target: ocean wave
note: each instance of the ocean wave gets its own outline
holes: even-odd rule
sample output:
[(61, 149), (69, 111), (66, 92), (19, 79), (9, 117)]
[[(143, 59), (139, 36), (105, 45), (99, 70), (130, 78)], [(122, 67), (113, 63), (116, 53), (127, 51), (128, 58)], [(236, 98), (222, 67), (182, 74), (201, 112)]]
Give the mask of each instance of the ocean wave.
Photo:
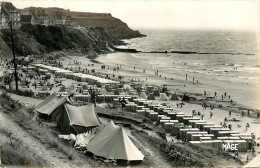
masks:
[(229, 64), (227, 63), (223, 65), (228, 66), (234, 66), (236, 64), (230, 63)]
[(234, 67), (243, 67), (243, 65), (238, 64), (234, 64)]

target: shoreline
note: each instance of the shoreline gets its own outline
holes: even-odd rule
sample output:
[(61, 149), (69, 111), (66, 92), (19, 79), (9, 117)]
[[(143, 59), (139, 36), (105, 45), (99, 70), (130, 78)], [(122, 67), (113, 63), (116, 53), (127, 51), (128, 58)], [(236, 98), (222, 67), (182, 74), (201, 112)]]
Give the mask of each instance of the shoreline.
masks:
[[(196, 100), (188, 101), (191, 103), (197, 104), (201, 105), (202, 103), (206, 102), (212, 105), (215, 105), (215, 108), (220, 108), (216, 105), (220, 104), (224, 104), (223, 108), (226, 108), (226, 110), (234, 110), (232, 111), (239, 110), (248, 110), (252, 111), (256, 116), (260, 110), (246, 105), (235, 102), (232, 105), (229, 100), (221, 100), (213, 98), (212, 100), (206, 100), (206, 97), (201, 94), (192, 92), (188, 92), (177, 88), (173, 88), (176, 86), (184, 86), (189, 82), (182, 80), (175, 79), (171, 81), (176, 84), (170, 85), (166, 85), (171, 90), (180, 95), (184, 95), (185, 94), (193, 98), (196, 98)], [(142, 83), (148, 85), (152, 85), (156, 87), (162, 87), (164, 81), (163, 77), (155, 76), (148, 76), (152, 78), (157, 78), (152, 80), (157, 80), (162, 82), (150, 82), (145, 80), (146, 77), (141, 75), (143, 74), (139, 69), (139, 71), (132, 71), (126, 72), (129, 70), (124, 69), (120, 69), (120, 70), (125, 78), (121, 81), (123, 81), (127, 83), (132, 78), (136, 78), (134, 77), (140, 78), (140, 83)], [(106, 64), (99, 61), (97, 61), (99, 65)], [(133, 74), (138, 74), (141, 76), (135, 75)], [(108, 73), (103, 71), (102, 73)], [(101, 56), (99, 55), (97, 58), (98, 58)], [(109, 73), (107, 74), (111, 74), (113, 73)], [(117, 75), (117, 73), (114, 74)]]

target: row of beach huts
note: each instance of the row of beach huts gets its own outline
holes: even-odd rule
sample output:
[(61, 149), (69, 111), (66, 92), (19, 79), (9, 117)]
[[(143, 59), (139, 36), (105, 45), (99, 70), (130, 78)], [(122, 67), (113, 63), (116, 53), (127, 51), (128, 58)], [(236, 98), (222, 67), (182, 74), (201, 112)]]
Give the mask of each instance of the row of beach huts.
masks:
[[(133, 99), (133, 102), (129, 102), (126, 106), (126, 110), (130, 112), (134, 112), (141, 116), (144, 116), (152, 121), (156, 121), (166, 132), (171, 134), (171, 135), (180, 137), (182, 140), (193, 144), (223, 149), (223, 146), (228, 146), (236, 145), (239, 152), (245, 152), (250, 149), (253, 142), (254, 138), (251, 134), (241, 134), (237, 131), (234, 131), (228, 128), (224, 128), (221, 126), (210, 123), (205, 120), (202, 120), (198, 117), (186, 114), (175, 110), (166, 106), (161, 105), (145, 99)], [(118, 99), (114, 99), (114, 101), (118, 101)], [(233, 151), (230, 147), (229, 151)]]
[(31, 71), (34, 72), (36, 68), (37, 69), (38, 69), (40, 74), (43, 75), (44, 75), (48, 78), (52, 77), (51, 76), (51, 74), (55, 74), (55, 76), (66, 77), (64, 78), (71, 79), (82, 82), (88, 82), (88, 84), (100, 86), (103, 86), (108, 84), (111, 85), (119, 83), (120, 82), (116, 81), (99, 77), (93, 75), (81, 73), (74, 73), (73, 71), (56, 67), (46, 65), (42, 64), (32, 64), (32, 66), (27, 67), (27, 71)]

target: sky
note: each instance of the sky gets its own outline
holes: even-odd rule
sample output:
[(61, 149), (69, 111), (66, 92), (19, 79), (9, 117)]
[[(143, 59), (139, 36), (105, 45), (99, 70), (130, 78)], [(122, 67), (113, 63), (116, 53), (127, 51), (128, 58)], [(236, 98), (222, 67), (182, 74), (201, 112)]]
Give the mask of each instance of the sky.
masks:
[(102, 13), (109, 13), (127, 23), (130, 28), (147, 28), (170, 29), (217, 29), (224, 30), (228, 29), (243, 30), (258, 30), (259, 26), (259, 0), (170, 0), (125, 0), (3, 0), (11, 2), (18, 8), (23, 8), (32, 6), (39, 7), (59, 7), (72, 10), (71, 11), (95, 12)]

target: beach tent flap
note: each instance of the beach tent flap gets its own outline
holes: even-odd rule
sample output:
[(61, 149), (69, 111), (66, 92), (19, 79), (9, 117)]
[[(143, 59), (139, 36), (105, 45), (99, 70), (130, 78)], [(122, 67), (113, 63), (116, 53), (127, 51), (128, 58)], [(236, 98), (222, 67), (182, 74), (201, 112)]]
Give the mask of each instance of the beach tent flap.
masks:
[(92, 104), (87, 105), (83, 106), (76, 107), (69, 104), (64, 104), (66, 111), (69, 118), (69, 124), (79, 133), (85, 132), (87, 126), (88, 127), (95, 127), (100, 125), (100, 123), (97, 116), (95, 112), (94, 105)]

